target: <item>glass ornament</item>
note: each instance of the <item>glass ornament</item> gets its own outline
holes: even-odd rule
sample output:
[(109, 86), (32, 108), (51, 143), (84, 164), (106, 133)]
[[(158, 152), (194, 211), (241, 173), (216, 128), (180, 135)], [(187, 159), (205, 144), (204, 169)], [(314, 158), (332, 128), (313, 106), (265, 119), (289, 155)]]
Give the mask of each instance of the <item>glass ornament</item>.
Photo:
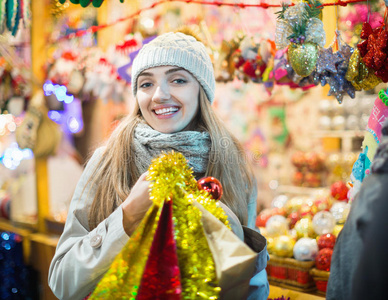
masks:
[(332, 233), (334, 228), (336, 224), (336, 221), (334, 217), (330, 212), (324, 211), (319, 211), (314, 217), (312, 221), (314, 231), (319, 235), (330, 233)]
[(301, 261), (313, 261), (317, 255), (318, 253), (318, 246), (316, 240), (311, 238), (301, 238), (296, 242), (294, 247), (293, 250), (293, 254), (295, 259)]
[(267, 221), (266, 225), (266, 229), (268, 236), (278, 236), (286, 234), (288, 231), (288, 224), (287, 219), (283, 216), (279, 215), (275, 215), (271, 217)]

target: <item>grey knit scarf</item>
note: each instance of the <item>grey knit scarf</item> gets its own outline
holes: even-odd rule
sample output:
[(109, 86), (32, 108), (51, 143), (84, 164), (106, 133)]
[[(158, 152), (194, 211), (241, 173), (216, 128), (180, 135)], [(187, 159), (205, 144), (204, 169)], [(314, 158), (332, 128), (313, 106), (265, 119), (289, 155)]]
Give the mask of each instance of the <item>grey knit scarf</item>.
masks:
[(194, 176), (199, 175), (203, 175), (206, 171), (209, 157), (210, 145), (211, 143), (209, 134), (207, 132), (187, 131), (183, 131), (169, 134), (161, 133), (153, 129), (148, 125), (140, 122), (135, 129), (134, 136), (134, 148), (136, 156), (135, 162), (138, 169), (141, 174), (147, 171), (152, 159), (157, 157), (163, 152), (168, 152), (172, 150), (182, 153), (188, 161), (189, 166), (193, 168)]

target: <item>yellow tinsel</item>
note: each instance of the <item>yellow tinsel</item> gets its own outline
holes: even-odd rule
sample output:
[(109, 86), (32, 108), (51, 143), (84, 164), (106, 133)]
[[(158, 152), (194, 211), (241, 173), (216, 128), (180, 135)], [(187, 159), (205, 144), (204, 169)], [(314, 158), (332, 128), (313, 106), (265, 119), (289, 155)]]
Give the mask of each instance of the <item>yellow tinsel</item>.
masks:
[(217, 202), (207, 192), (198, 189), (196, 181), (192, 174), (192, 170), (188, 166), (185, 158), (181, 153), (171, 152), (154, 159), (149, 168), (147, 178), (150, 182), (150, 198), (154, 203), (139, 226), (123, 249), (115, 259), (107, 272), (97, 286), (90, 299), (128, 299), (135, 300), (142, 278), (163, 205), (165, 201), (172, 201), (173, 207), (174, 236), (176, 241), (178, 260), (181, 277), (182, 293), (182, 299), (218, 299), (220, 290), (216, 274), (215, 265), (201, 222), (201, 212), (191, 203), (195, 201), (199, 203), (228, 227), (230, 228), (226, 214)]

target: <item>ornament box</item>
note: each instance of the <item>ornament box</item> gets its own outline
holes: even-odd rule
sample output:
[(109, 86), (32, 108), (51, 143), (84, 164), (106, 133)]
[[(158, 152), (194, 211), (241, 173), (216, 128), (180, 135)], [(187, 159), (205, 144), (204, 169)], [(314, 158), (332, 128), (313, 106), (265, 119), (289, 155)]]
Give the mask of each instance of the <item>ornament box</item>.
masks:
[(312, 276), (315, 283), (317, 289), (317, 293), (320, 295), (325, 296), (326, 294), (327, 285), (330, 273), (331, 272), (327, 271), (320, 270), (316, 268), (312, 268), (310, 271), (311, 276)]
[(270, 284), (276, 285), (287, 288), (291, 288), (299, 291), (306, 292), (311, 292), (316, 290), (315, 284), (312, 276), (309, 271), (314, 267), (315, 263), (314, 261), (299, 261), (293, 258), (286, 258), (275, 256), (270, 254), (270, 259), (267, 265), (267, 273)]

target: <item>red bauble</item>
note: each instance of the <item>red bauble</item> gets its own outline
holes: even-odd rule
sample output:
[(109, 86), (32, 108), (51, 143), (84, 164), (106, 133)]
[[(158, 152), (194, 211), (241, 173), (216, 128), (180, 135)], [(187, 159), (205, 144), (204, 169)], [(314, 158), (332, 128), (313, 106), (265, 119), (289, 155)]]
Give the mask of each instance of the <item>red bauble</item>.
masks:
[(366, 39), (371, 35), (373, 31), (371, 25), (369, 23), (365, 22), (362, 26), (362, 30), (360, 36), (362, 39)]
[(318, 255), (317, 255), (315, 260), (317, 269), (326, 271), (330, 271), (331, 261), (333, 250), (329, 248), (325, 248), (321, 250), (319, 250)]
[(223, 189), (221, 184), (216, 178), (212, 177), (205, 177), (200, 179), (199, 179), (197, 183), (199, 189), (203, 190), (211, 194), (212, 198), (215, 200), (220, 200), (221, 197), (223, 193)]
[(291, 159), (292, 163), (297, 169), (301, 169), (302, 168), (306, 165), (306, 161), (305, 154), (304, 152), (299, 151), (293, 154)]
[(336, 182), (331, 185), (331, 196), (337, 200), (342, 201), (347, 200), (348, 188), (344, 182), (340, 181)]
[(319, 250), (326, 248), (328, 248), (333, 249), (336, 241), (336, 237), (332, 234), (328, 233), (330, 234), (324, 234), (319, 237), (317, 243)]
[(265, 227), (268, 220), (273, 214), (271, 209), (265, 209), (259, 213), (256, 219), (256, 226), (259, 227)]

